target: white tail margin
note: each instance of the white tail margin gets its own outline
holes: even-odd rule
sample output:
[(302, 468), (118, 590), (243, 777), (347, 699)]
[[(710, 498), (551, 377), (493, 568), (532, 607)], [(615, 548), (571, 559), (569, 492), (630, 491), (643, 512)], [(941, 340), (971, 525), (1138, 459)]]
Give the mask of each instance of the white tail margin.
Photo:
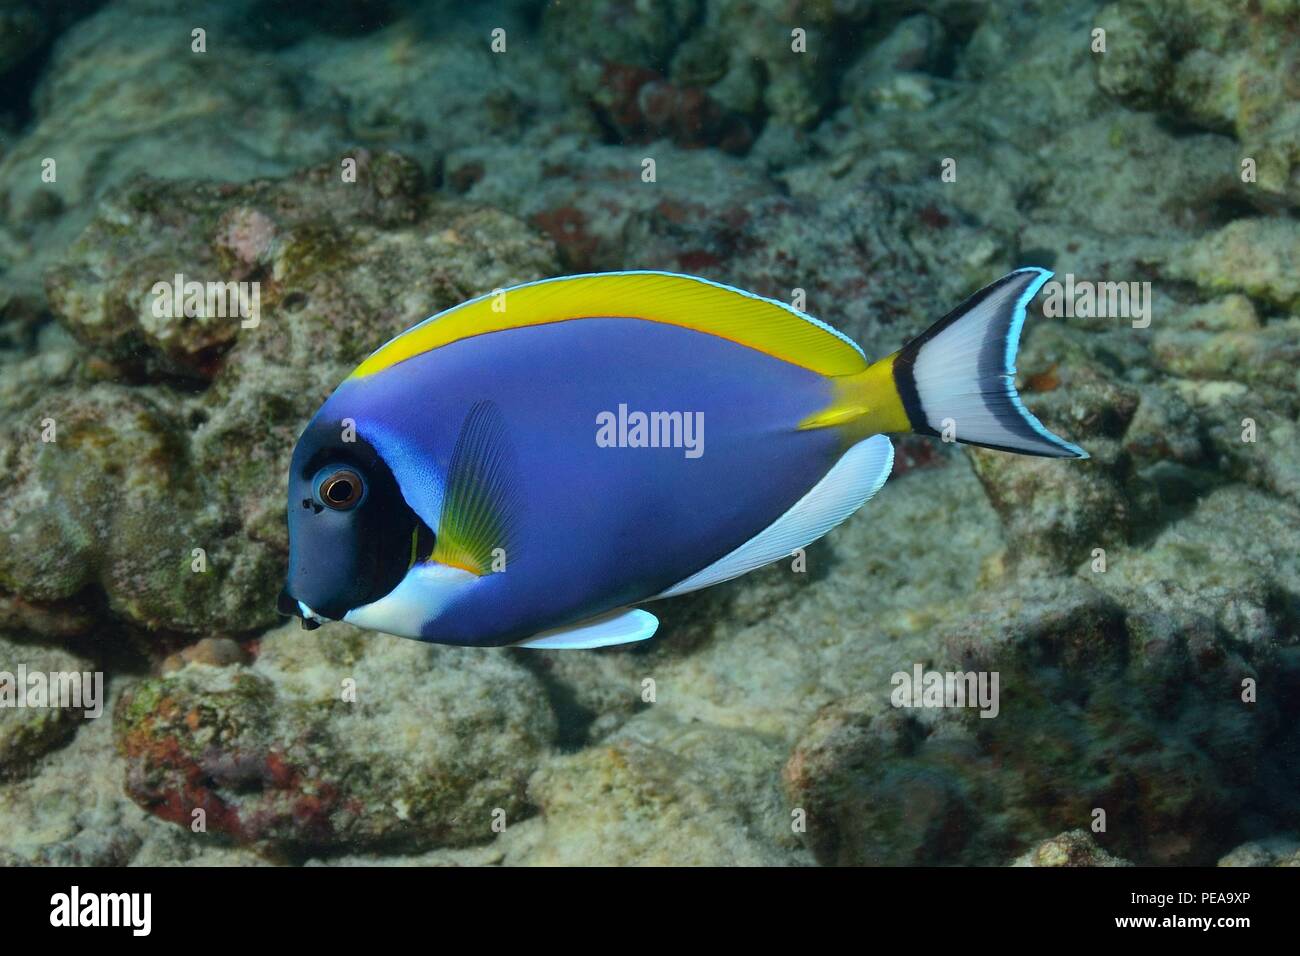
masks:
[(947, 430), (960, 442), (1024, 454), (1061, 458), (1088, 458), (1084, 449), (1053, 434), (1025, 407), (1014, 387), (1015, 358), (1029, 302), (1053, 274), (1045, 269), (1029, 268), (1014, 271), (976, 293), (899, 352), (894, 364), (895, 380), (914, 430), (940, 436)]

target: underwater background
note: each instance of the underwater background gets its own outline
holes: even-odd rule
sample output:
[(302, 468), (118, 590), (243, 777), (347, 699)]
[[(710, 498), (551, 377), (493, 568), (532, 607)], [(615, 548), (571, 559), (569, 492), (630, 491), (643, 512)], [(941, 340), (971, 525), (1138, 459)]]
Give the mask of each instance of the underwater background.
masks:
[[(1300, 863), (1300, 1), (1121, 0), (1117, 3), (821, 0), (583, 0), (543, 3), (0, 0), (0, 671), (103, 672), (108, 700), (95, 720), (72, 708), (0, 708), (0, 861), (12, 864), (1209, 864)], [(331, 624), (310, 633), (275, 613), (287, 557), (284, 495), (289, 453), (312, 412), (362, 357), (410, 324), (467, 298), (521, 281), (590, 270), (659, 269), (700, 275), (802, 306), (883, 357), (1006, 270), (1027, 265), (1147, 291), (1145, 315), (1031, 314), (1018, 363), (1021, 394), (1048, 427), (1089, 449), (1091, 460), (1062, 463), (903, 437), (893, 479), (862, 511), (799, 558), (655, 608), (663, 625), (647, 646), (573, 652), (435, 647)], [(997, 717), (965, 707), (894, 707), (895, 676), (916, 669), (999, 674)], [(258, 283), (261, 318), (157, 316), (154, 286), (186, 280)]]

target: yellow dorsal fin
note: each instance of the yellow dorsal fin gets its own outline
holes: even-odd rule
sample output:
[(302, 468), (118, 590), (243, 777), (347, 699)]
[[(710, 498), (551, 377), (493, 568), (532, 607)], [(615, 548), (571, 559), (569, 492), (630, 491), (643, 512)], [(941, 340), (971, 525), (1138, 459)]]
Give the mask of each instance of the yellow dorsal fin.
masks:
[(634, 318), (692, 329), (732, 341), (827, 376), (852, 375), (868, 367), (863, 354), (852, 341), (828, 326), (781, 303), (699, 278), (660, 272), (627, 272), (564, 277), (525, 284), (476, 298), (437, 315), (404, 332), (373, 353), (353, 373), (352, 378), (366, 377), (410, 358), (464, 338), (492, 332), (582, 318), (609, 317)]

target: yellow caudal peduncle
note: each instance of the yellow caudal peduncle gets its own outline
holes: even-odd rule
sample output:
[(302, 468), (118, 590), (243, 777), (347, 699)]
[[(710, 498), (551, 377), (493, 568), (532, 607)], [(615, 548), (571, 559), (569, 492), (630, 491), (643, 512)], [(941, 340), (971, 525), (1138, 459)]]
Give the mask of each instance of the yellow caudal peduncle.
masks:
[(897, 352), (856, 373), (831, 378), (835, 396), (829, 406), (800, 423), (800, 429), (841, 427), (849, 441), (854, 442), (874, 434), (912, 431), (911, 426), (892, 371)]

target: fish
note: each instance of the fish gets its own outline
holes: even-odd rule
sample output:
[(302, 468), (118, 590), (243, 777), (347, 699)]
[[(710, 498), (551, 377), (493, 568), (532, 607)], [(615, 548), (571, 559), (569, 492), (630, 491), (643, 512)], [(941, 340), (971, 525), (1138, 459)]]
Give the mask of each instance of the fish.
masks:
[(277, 609), (311, 629), (330, 619), (434, 644), (592, 649), (643, 641), (655, 635), (659, 620), (641, 605), (719, 584), (796, 553), (841, 524), (881, 490), (894, 465), (890, 434), (916, 433), (1024, 455), (1086, 459), (1084, 449), (1053, 434), (1026, 408), (1014, 386), (1015, 358), (1028, 304), (1053, 273), (1022, 267), (989, 284), (891, 355), (872, 362), (847, 335), (789, 305), (704, 278), (654, 271), (583, 274), (528, 282), (469, 300), (415, 325), (368, 355), (321, 406), (296, 442), (288, 477), (289, 568)]

